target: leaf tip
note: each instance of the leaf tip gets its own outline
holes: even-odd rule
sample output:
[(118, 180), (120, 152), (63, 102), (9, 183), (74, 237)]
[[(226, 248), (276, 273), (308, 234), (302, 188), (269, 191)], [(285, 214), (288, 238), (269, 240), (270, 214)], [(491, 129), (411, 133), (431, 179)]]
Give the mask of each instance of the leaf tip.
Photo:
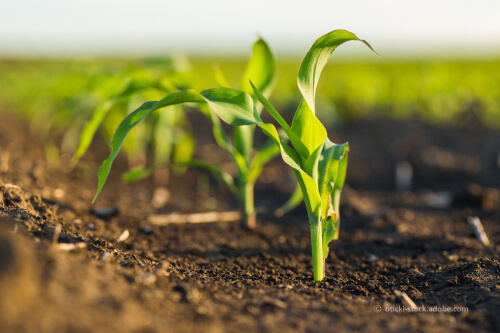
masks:
[(372, 51), (378, 56), (380, 56), (380, 54), (374, 50), (372, 46), (365, 40), (359, 40), (362, 42)]

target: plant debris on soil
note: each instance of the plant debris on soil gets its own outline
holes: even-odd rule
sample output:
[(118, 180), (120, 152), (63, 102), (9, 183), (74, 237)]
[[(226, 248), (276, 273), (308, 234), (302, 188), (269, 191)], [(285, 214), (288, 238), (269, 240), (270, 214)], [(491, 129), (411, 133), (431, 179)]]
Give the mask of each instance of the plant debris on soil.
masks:
[[(118, 161), (96, 205), (90, 204), (95, 190), (97, 167), (108, 152), (105, 144), (98, 143), (76, 168), (65, 167), (67, 156), (61, 156), (61, 168), (51, 169), (44, 161), (43, 147), (29, 136), (27, 127), (2, 115), (0, 127), (0, 332), (318, 332), (345, 331), (396, 332), (404, 330), (419, 332), (465, 331), (496, 332), (500, 325), (500, 188), (500, 131), (472, 124), (455, 127), (425, 125), (416, 120), (401, 122), (385, 119), (367, 119), (338, 128), (334, 141), (350, 141), (349, 170), (341, 206), (342, 223), (339, 240), (331, 243), (324, 282), (313, 282), (309, 230), (305, 208), (299, 208), (279, 219), (272, 212), (283, 203), (294, 188), (293, 175), (277, 160), (267, 167), (257, 187), (256, 206), (261, 207), (256, 230), (244, 230), (236, 222), (154, 225), (147, 220), (151, 214), (189, 213), (236, 210), (236, 206), (228, 192), (209, 179), (210, 188), (200, 192), (199, 180), (208, 178), (203, 172), (191, 169), (182, 175), (170, 175), (165, 204), (155, 204), (153, 199), (156, 187), (151, 179), (127, 185), (119, 181), (120, 172), (126, 169), (125, 160)], [(474, 217), (479, 219), (490, 242), (487, 246), (477, 237), (469, 219)], [(396, 175), (401, 166), (409, 180), (401, 182)]]

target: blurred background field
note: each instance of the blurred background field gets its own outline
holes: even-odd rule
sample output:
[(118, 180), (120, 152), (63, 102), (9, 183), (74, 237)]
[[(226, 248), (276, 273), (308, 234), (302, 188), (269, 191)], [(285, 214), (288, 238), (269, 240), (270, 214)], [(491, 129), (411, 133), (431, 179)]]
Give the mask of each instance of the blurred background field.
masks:
[[(251, 44), (261, 35), (271, 45), (277, 64), (277, 81), (271, 100), (280, 112), (292, 114), (300, 98), (296, 83), (296, 75), (302, 57), (315, 39), (333, 29), (348, 29), (369, 42), (382, 56), (375, 57), (359, 43), (347, 43), (337, 50), (323, 72), (318, 88), (317, 107), (320, 118), (330, 128), (368, 117), (387, 117), (403, 120), (418, 118), (429, 123), (459, 125), (475, 122), (496, 128), (500, 126), (500, 26), (496, 13), (500, 10), (498, 2), (485, 0), (472, 5), (465, 1), (424, 1), (414, 3), (386, 0), (375, 3), (360, 0), (344, 3), (316, 0), (307, 3), (257, 0), (236, 5), (228, 0), (172, 2), (148, 0), (139, 4), (132, 1), (107, 1), (100, 3), (76, 1), (71, 4), (53, 0), (41, 4), (32, 0), (18, 1), (7, 0), (0, 14), (0, 105), (2, 112), (27, 121), (35, 138), (44, 143), (48, 160), (56, 164), (62, 155), (74, 156), (83, 129), (91, 127), (86, 144), (79, 148), (78, 158), (86, 151), (94, 133), (107, 143), (123, 117), (147, 100), (157, 100), (178, 89), (193, 88), (199, 91), (221, 85), (213, 68), (220, 68), (231, 87), (237, 87), (251, 52)], [(155, 163), (167, 164), (171, 157), (184, 151), (189, 155), (194, 148), (190, 124), (181, 107), (171, 112), (161, 112), (148, 122), (137, 126), (127, 139), (124, 148), (131, 161), (146, 153), (145, 147), (153, 145), (161, 157)]]
[[(320, 116), (329, 126), (369, 116), (373, 117), (386, 116), (402, 119), (417, 117), (427, 122), (438, 123), (463, 124), (475, 119), (488, 126), (500, 127), (500, 60), (409, 60), (385, 61), (378, 58), (371, 60), (350, 61), (333, 57), (333, 61), (327, 65), (319, 84), (318, 101)], [(106, 100), (122, 92), (132, 80), (142, 80), (146, 82), (168, 80), (178, 89), (190, 87), (201, 90), (217, 86), (213, 67), (218, 65), (232, 86), (236, 86), (246, 64), (247, 58), (234, 59), (196, 58), (177, 57), (160, 59), (43, 60), (27, 60), (5, 59), (0, 61), (0, 101), (2, 109), (30, 122), (34, 134), (44, 138), (63, 136), (63, 149), (69, 152), (75, 149), (79, 133), (96, 108)], [(296, 76), (300, 60), (277, 61), (278, 77), (272, 100), (280, 110), (295, 111), (290, 108), (299, 102), (300, 95), (296, 85)], [(120, 115), (131, 111), (147, 100), (160, 99), (165, 93), (146, 89), (129, 101)], [(115, 121), (108, 121), (108, 132), (115, 129), (122, 116), (116, 116)], [(109, 140), (109, 132), (105, 137)]]

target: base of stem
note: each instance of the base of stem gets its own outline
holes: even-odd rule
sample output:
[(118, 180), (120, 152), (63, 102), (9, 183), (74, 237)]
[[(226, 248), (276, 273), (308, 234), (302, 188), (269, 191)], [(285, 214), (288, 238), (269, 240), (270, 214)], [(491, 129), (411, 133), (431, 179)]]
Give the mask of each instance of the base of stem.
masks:
[(249, 229), (254, 229), (256, 226), (256, 213), (253, 213), (249, 215), (244, 215), (242, 221), (241, 220), (242, 226), (243, 227)]

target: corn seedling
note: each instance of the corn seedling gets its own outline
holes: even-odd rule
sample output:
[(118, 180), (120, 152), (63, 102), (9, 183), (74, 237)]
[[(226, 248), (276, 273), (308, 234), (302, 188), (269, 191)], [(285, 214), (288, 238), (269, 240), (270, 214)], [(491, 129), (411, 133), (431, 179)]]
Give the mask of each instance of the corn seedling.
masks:
[[(206, 105), (201, 105), (200, 108), (204, 114), (208, 116), (212, 124), (214, 136), (218, 145), (231, 155), (236, 173), (234, 177), (218, 166), (199, 160), (192, 160), (186, 164), (205, 169), (224, 182), (239, 200), (242, 214), (242, 225), (248, 228), (254, 228), (256, 223), (256, 217), (254, 201), (254, 189), (255, 183), (263, 168), (268, 161), (279, 154), (279, 150), (271, 140), (260, 149), (254, 149), (254, 139), (255, 125), (247, 125), (235, 127), (232, 133), (232, 141), (227, 137), (216, 114)], [(240, 82), (239, 89), (247, 94), (252, 95), (252, 88), (248, 82), (251, 78), (268, 99), (273, 88), (275, 79), (275, 62), (270, 48), (263, 39), (259, 38), (253, 45), (253, 51)], [(216, 66), (215, 75), (219, 86), (228, 87), (228, 83), (220, 69)], [(262, 111), (262, 105), (255, 109), (259, 115)], [(253, 104), (257, 105), (255, 99)]]
[[(103, 164), (99, 173), (99, 192), (109, 171), (110, 166), (122, 144), (124, 137), (118, 141), (118, 136), (126, 131), (125, 136), (130, 129), (139, 123), (145, 116), (136, 121), (130, 122), (137, 112), (148, 114), (161, 108), (176, 106), (186, 103), (199, 103), (199, 109), (211, 122), (214, 136), (218, 145), (231, 154), (237, 172), (235, 177), (217, 166), (201, 160), (190, 160), (181, 164), (206, 169), (227, 185), (240, 202), (244, 225), (252, 229), (255, 225), (254, 185), (264, 166), (271, 158), (279, 154), (279, 148), (270, 141), (254, 153), (253, 144), (255, 125), (251, 122), (240, 121), (234, 130), (231, 141), (227, 136), (217, 115), (223, 110), (230, 109), (237, 104), (236, 100), (224, 98), (238, 98), (245, 96), (244, 100), (249, 99), (251, 103), (244, 106), (251, 106), (250, 110), (259, 115), (263, 107), (253, 109), (256, 104), (250, 96), (252, 89), (247, 79), (252, 78), (265, 95), (269, 97), (274, 81), (275, 72), (274, 60), (271, 52), (267, 44), (263, 39), (259, 39), (253, 46), (253, 52), (243, 76), (240, 86), (241, 91), (226, 88), (222, 89), (207, 90), (199, 94), (192, 90), (177, 91), (169, 94), (160, 101), (146, 103), (124, 119), (116, 131), (111, 144), (113, 149), (112, 158)], [(215, 72), (221, 85), (227, 85), (226, 81), (220, 70)], [(224, 111), (227, 115), (232, 111)], [(237, 108), (238, 112), (244, 113)]]
[[(177, 106), (171, 108), (169, 113), (154, 114), (140, 131), (136, 131), (134, 136), (123, 146), (129, 157), (129, 164), (133, 166), (138, 160), (144, 164), (140, 157), (146, 149), (149, 153), (146, 157), (147, 166), (142, 165), (134, 167), (123, 175), (123, 180), (128, 182), (143, 178), (149, 175), (159, 168), (170, 166), (171, 159), (177, 162), (187, 161), (191, 158), (194, 151), (194, 140), (187, 130), (187, 120), (183, 107)], [(127, 112), (130, 104), (135, 104), (139, 100), (146, 100), (159, 97), (166, 93), (176, 91), (176, 83), (186, 81), (182, 74), (171, 68), (168, 72), (169, 76), (156, 77), (147, 70), (136, 70), (126, 82), (120, 93), (109, 95), (103, 98), (104, 102), (95, 109), (90, 120), (85, 125), (81, 133), (77, 148), (73, 157), (73, 163), (79, 160), (87, 151), (97, 131), (101, 127), (113, 133), (117, 123), (124, 117), (123, 113)]]
[[(339, 45), (352, 40), (360, 40), (371, 49), (370, 45), (353, 34), (344, 30), (335, 30), (319, 38), (313, 45), (305, 57), (299, 69), (297, 78), (298, 86), (303, 98), (296, 112), (291, 126), (286, 122), (256, 86), (251, 83), (255, 96), (258, 100), (267, 110), (286, 134), (291, 143), (293, 148), (283, 141), (273, 124), (263, 122), (253, 106), (243, 105), (239, 100), (232, 100), (233, 106), (237, 103), (238, 109), (234, 108), (228, 109), (229, 113), (217, 112), (224, 121), (236, 126), (243, 121), (252, 121), (262, 129), (280, 148), (282, 158), (293, 170), (299, 184), (305, 202), (308, 215), (311, 237), (314, 281), (321, 281), (325, 273), (325, 262), (329, 249), (328, 244), (334, 239), (338, 229), (338, 204), (346, 172), (347, 162), (348, 144), (335, 144), (328, 139), (326, 130), (315, 114), (315, 101), (316, 89), (321, 72), (333, 52)], [(242, 115), (241, 110), (246, 110)]]

